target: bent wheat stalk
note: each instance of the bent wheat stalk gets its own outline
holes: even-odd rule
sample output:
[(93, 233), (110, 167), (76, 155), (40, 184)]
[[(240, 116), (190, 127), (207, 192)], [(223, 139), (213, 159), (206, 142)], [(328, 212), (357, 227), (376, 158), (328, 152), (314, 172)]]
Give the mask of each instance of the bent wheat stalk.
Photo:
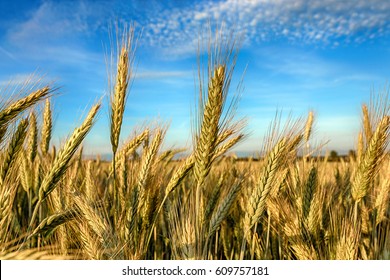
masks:
[(0, 176), (0, 186), (2, 185), (7, 175), (7, 174), (14, 163), (18, 154), (22, 147), (24, 140), (26, 136), (28, 124), (28, 120), (27, 119), (23, 119), (19, 124), (17, 129), (12, 138), (4, 158), (3, 159), (3, 163), (1, 167)]
[(59, 226), (72, 220), (78, 216), (80, 214), (78, 209), (69, 209), (52, 215), (46, 218), (36, 227), (32, 233), (28, 238), (28, 239), (38, 234), (43, 234), (48, 233), (53, 231)]
[(49, 172), (44, 178), (42, 183), (39, 189), (39, 198), (34, 210), (30, 223), (30, 227), (33, 224), (39, 208), (41, 204), (46, 198), (55, 188), (60, 179), (62, 178), (69, 165), (70, 160), (77, 150), (83, 140), (87, 134), (90, 130), (94, 122), (94, 119), (101, 105), (99, 102), (97, 105), (93, 106), (85, 120), (83, 124), (75, 130), (71, 136), (57, 155)]
[(32, 106), (49, 95), (49, 94), (53, 91), (47, 86), (43, 88), (38, 90), (19, 100), (11, 104), (1, 111), (0, 112), (0, 128), (1, 128), (8, 123), (18, 116), (21, 112), (28, 108)]

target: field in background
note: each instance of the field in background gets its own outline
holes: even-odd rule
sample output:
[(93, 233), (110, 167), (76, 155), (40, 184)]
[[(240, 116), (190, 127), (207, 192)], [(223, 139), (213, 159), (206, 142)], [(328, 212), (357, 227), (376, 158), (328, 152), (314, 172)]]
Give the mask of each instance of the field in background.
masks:
[[(379, 94), (362, 107), (362, 127), (356, 152), (342, 158), (316, 156), (322, 147), (313, 147), (310, 141), (315, 114), (311, 111), (305, 119), (289, 120), (283, 125), (277, 115), (264, 141), (260, 159), (243, 161), (224, 155), (238, 143), (246, 140), (243, 131), (245, 120), (236, 120), (234, 113), (238, 106), (237, 98), (228, 95), (237, 53), (236, 40), (216, 31), (214, 39), (210, 39), (204, 63), (200, 65), (198, 90), (200, 94), (196, 110), (197, 120), (194, 125), (193, 146), (186, 157), (177, 161), (174, 156), (183, 150), (160, 150), (167, 128), (163, 126), (145, 127), (122, 145), (119, 140), (134, 57), (134, 33), (131, 27), (118, 35), (118, 47), (110, 83), (110, 139), (112, 147), (112, 161), (83, 160), (82, 143), (97, 118), (101, 103), (93, 106), (82, 124), (77, 127), (61, 147), (51, 146), (52, 115), (50, 99), (55, 97), (56, 88), (27, 84), (18, 88), (19, 96), (8, 99), (1, 92), (0, 123), (0, 259), (7, 259), (294, 259), (390, 259), (390, 225), (389, 221), (390, 159), (386, 150), (389, 140), (390, 123), (388, 94)], [(39, 115), (35, 105), (45, 103), (44, 111)]]

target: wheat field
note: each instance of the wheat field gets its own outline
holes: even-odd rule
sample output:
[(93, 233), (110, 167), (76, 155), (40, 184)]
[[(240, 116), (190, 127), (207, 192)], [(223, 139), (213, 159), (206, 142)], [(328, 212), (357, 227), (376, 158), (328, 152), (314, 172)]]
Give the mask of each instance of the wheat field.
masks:
[(84, 121), (75, 129), (61, 146), (52, 145), (52, 102), (59, 90), (51, 85), (35, 84), (32, 88), (28, 82), (18, 88), (18, 93), (9, 98), (1, 91), (0, 122), (0, 259), (66, 259), (121, 260), (125, 259), (220, 260), (276, 259), (281, 260), (325, 260), (390, 259), (390, 225), (389, 220), (390, 162), (388, 150), (390, 126), (390, 105), (388, 95), (381, 93), (374, 95), (362, 108), (361, 130), (355, 153), (334, 159), (320, 154), (321, 148), (312, 145), (312, 130), (316, 113), (310, 112), (307, 117), (282, 123), (278, 115), (271, 124), (262, 144), (261, 157), (243, 160), (226, 154), (238, 144), (245, 141), (245, 120), (235, 118), (235, 112), (239, 110), (238, 97), (228, 95), (238, 51), (237, 39), (216, 32), (213, 41), (208, 42), (207, 60), (199, 64), (198, 100), (192, 138), (193, 144), (190, 150), (161, 150), (168, 127), (162, 126), (144, 127), (124, 143), (120, 142), (122, 124), (133, 71), (136, 41), (132, 27), (118, 35), (118, 47), (113, 50), (112, 69), (109, 79), (110, 134), (109, 138), (112, 148), (112, 160), (88, 159), (83, 155), (83, 141), (98, 117), (102, 100), (92, 106)]

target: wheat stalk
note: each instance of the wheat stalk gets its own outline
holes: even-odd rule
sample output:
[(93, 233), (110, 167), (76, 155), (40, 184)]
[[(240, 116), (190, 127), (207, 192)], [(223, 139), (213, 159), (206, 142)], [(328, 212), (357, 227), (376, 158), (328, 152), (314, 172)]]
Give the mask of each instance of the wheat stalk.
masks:
[(28, 156), (30, 163), (33, 163), (37, 154), (37, 146), (38, 138), (37, 123), (36, 116), (34, 112), (33, 111), (30, 115), (29, 124), (30, 122), (29, 131), (28, 148), (28, 152), (29, 156)]
[(377, 172), (380, 162), (383, 158), (383, 154), (389, 139), (390, 117), (386, 115), (381, 121), (378, 126), (371, 138), (368, 146), (359, 164), (358, 170), (355, 178), (353, 182), (351, 191), (353, 199), (357, 202), (366, 196), (369, 186)]
[(219, 133), (219, 122), (222, 113), (223, 99), (223, 87), (225, 79), (225, 66), (221, 65), (215, 68), (214, 73), (209, 85), (207, 101), (204, 108), (203, 120), (200, 131), (199, 137), (194, 155), (195, 157), (194, 174), (199, 189), (203, 184), (203, 182), (209, 172), (214, 154)]
[(267, 199), (271, 189), (278, 170), (280, 168), (281, 160), (285, 151), (287, 140), (284, 138), (277, 143), (273, 149), (266, 158), (266, 164), (263, 169), (259, 184), (253, 191), (249, 199), (244, 220), (244, 229), (247, 234), (249, 231), (260, 218), (264, 211), (266, 204)]
[(47, 85), (46, 87), (45, 87), (34, 92), (23, 98), (22, 98), (15, 102), (11, 104), (1, 111), (0, 112), (0, 128), (4, 128), (2, 127), (7, 124), (15, 118), (22, 112), (28, 108), (32, 106), (49, 95), (52, 91)]
[(39, 193), (39, 200), (42, 201), (46, 198), (55, 187), (58, 182), (68, 167), (70, 160), (75, 153), (89, 131), (93, 125), (94, 119), (101, 105), (99, 104), (93, 106), (85, 120), (83, 124), (75, 130), (56, 157), (54, 162), (49, 173), (45, 177), (40, 188)]
[(26, 155), (25, 154), (22, 158), (22, 163), (20, 167), (20, 174), (21, 184), (23, 188), (26, 192), (28, 195), (32, 187), (32, 169), (30, 165), (29, 161)]
[(22, 147), (27, 131), (28, 124), (28, 120), (27, 119), (23, 119), (19, 124), (9, 144), (4, 158), (3, 159), (3, 164), (1, 165), (0, 176), (0, 187), (3, 183), (8, 173), (15, 162), (18, 155)]
[(382, 182), (380, 188), (379, 192), (375, 200), (376, 218), (376, 225), (377, 225), (386, 219), (386, 213), (388, 212), (389, 206), (390, 186), (390, 179), (388, 178)]
[(118, 169), (120, 173), (119, 180), (119, 194), (120, 204), (122, 207), (124, 206), (126, 197), (125, 194), (127, 194), (128, 186), (127, 179), (128, 181), (128, 173), (126, 159), (124, 155), (120, 160), (119, 163), (119, 169)]
[(95, 184), (94, 182), (94, 178), (92, 174), (92, 167), (93, 163), (90, 159), (87, 163), (86, 167), (85, 178), (85, 195), (88, 201), (91, 202), (95, 201), (96, 197), (97, 197)]
[(244, 139), (245, 135), (244, 134), (240, 134), (230, 139), (225, 143), (223, 143), (220, 145), (215, 149), (215, 153), (213, 157), (213, 161), (214, 160), (221, 156), (243, 139)]
[(119, 163), (120, 159), (124, 157), (125, 159), (129, 157), (129, 155), (135, 151), (148, 137), (149, 139), (149, 135), (150, 131), (147, 127), (142, 133), (133, 138), (124, 145), (116, 155), (116, 157), (115, 161), (117, 166), (116, 167), (116, 171), (119, 167)]
[(127, 96), (128, 94), (128, 88), (129, 82), (132, 76), (132, 64), (134, 60), (134, 50), (133, 46), (134, 28), (126, 29), (123, 32), (122, 37), (118, 41), (118, 53), (117, 66), (115, 78), (115, 83), (111, 92), (110, 99), (111, 103), (110, 120), (110, 136), (113, 154), (115, 158), (118, 147), (119, 140)]
[(335, 257), (336, 260), (356, 260), (359, 240), (358, 238), (360, 231), (357, 227), (352, 225), (352, 223), (347, 220), (345, 220), (342, 225), (341, 232), (339, 239), (336, 244), (336, 248)]
[(30, 238), (36, 235), (41, 234), (46, 234), (55, 230), (57, 227), (70, 221), (77, 217), (79, 215), (78, 210), (74, 209), (69, 209), (52, 215), (42, 220), (42, 222), (37, 226), (29, 237)]
[(312, 111), (310, 111), (307, 119), (305, 127), (304, 138), (305, 142), (308, 142), (312, 133), (312, 129), (314, 120), (314, 112)]
[(191, 155), (186, 158), (186, 159), (182, 165), (178, 168), (174, 174), (170, 179), (165, 190), (165, 197), (166, 197), (177, 188), (184, 179), (189, 173), (192, 169), (195, 163), (195, 157)]
[(313, 166), (310, 170), (306, 185), (305, 185), (303, 193), (303, 200), (302, 204), (303, 210), (302, 208), (303, 217), (306, 219), (308, 217), (313, 199), (317, 188), (317, 171), (316, 167)]
[(31, 226), (34, 221), (36, 215), (41, 203), (55, 188), (65, 172), (69, 166), (69, 163), (72, 157), (75, 153), (83, 140), (91, 128), (94, 122), (94, 119), (101, 105), (99, 102), (97, 105), (93, 106), (85, 120), (81, 126), (74, 130), (73, 134), (72, 134), (56, 157), (49, 171), (44, 178), (42, 183), (39, 189), (39, 199), (37, 204), (35, 207), (31, 221)]
[(50, 101), (48, 98), (45, 103), (45, 106), (43, 116), (43, 122), (41, 142), (41, 151), (44, 155), (47, 154), (47, 153), (49, 149), (52, 131), (52, 114)]
[(362, 105), (363, 121), (363, 125), (366, 142), (367, 144), (371, 140), (372, 134), (373, 132), (369, 113), (368, 108), (366, 104), (364, 104)]
[(158, 129), (156, 135), (155, 135), (152, 143), (148, 149), (143, 157), (143, 160), (141, 164), (140, 172), (138, 178), (138, 187), (141, 192), (146, 188), (148, 180), (150, 176), (150, 170), (153, 165), (154, 164), (157, 153), (162, 141), (164, 132), (162, 130)]
[(79, 211), (89, 227), (95, 234), (97, 236), (100, 243), (103, 244), (105, 243), (110, 234), (111, 229), (105, 218), (100, 215), (97, 210), (89, 202), (85, 200), (85, 198), (78, 196), (74, 196), (74, 200)]
[(227, 215), (241, 187), (242, 181), (241, 179), (240, 181), (235, 184), (231, 188), (229, 192), (222, 201), (211, 217), (209, 225), (208, 237), (211, 237), (215, 232), (220, 225), (223, 220)]
[(209, 221), (218, 201), (219, 198), (221, 194), (221, 188), (223, 184), (225, 177), (224, 175), (221, 175), (211, 194), (208, 198), (208, 202), (206, 207), (205, 209), (205, 213), (204, 215), (205, 221)]
[(115, 155), (117, 150), (122, 122), (125, 108), (125, 104), (127, 92), (127, 88), (129, 79), (128, 74), (129, 69), (129, 65), (128, 50), (124, 47), (123, 47), (119, 56), (117, 72), (117, 78), (113, 94), (111, 108), (111, 141), (113, 153)]

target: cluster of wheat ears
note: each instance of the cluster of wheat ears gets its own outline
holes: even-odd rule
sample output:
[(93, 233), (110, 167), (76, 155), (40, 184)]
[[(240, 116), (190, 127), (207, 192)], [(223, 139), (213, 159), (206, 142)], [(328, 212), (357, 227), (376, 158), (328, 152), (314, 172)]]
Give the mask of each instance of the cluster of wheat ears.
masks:
[[(4, 97), (5, 90), (1, 91), (0, 125), (0, 259), (232, 259), (236, 260), (251, 259), (311, 260), (316, 259), (390, 259), (390, 225), (389, 221), (390, 159), (386, 150), (389, 140), (390, 121), (388, 96), (384, 94), (372, 97), (369, 104), (362, 106), (362, 127), (355, 153), (335, 163), (317, 155), (317, 148), (310, 145), (314, 116), (311, 111), (306, 119), (290, 120), (283, 126), (278, 118), (272, 123), (263, 143), (262, 157), (258, 160), (239, 161), (232, 157), (225, 157), (225, 153), (245, 138), (243, 131), (245, 121), (235, 119), (238, 98), (227, 96), (237, 56), (237, 40), (232, 36), (224, 36), (222, 32), (215, 32), (210, 41), (205, 56), (199, 55), (199, 95), (193, 132), (193, 147), (179, 161), (173, 158), (180, 150), (160, 151), (167, 126), (144, 127), (123, 143), (119, 140), (129, 87), (132, 80), (135, 45), (134, 27), (128, 27), (118, 37), (110, 80), (110, 137), (112, 148), (112, 162), (83, 159), (82, 141), (92, 128), (101, 106), (100, 102), (92, 107), (84, 121), (59, 148), (51, 145), (52, 123), (51, 99), (58, 90), (49, 86), (25, 84), (18, 88), (19, 97)], [(38, 114), (41, 102), (43, 110)]]

